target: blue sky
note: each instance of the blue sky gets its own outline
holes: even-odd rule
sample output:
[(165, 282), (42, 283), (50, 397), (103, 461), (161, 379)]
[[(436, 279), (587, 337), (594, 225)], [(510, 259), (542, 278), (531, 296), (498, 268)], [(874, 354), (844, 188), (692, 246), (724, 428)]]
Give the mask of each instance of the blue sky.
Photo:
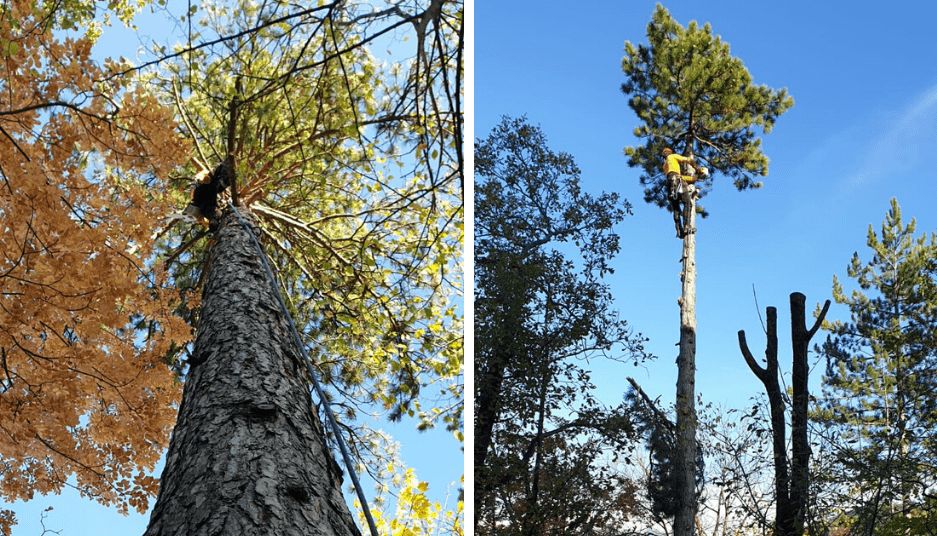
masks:
[[(41, 512), (50, 505), (54, 509), (47, 514), (46, 529), (61, 530), (62, 536), (124, 536), (144, 533), (150, 513), (121, 515), (114, 509), (105, 507), (91, 500), (81, 498), (74, 489), (67, 488), (58, 496), (37, 496), (28, 503), (18, 502), (11, 505), (0, 502), (0, 508), (11, 508), (16, 512), (18, 523), (13, 532), (15, 536), (38, 536), (43, 532), (40, 523)], [(428, 498), (454, 510), (461, 484), (460, 479), (463, 473), (463, 446), (443, 427), (421, 432), (416, 430), (417, 421), (410, 419), (395, 424), (382, 419), (368, 422), (376, 428), (383, 430), (398, 442), (400, 458), (406, 466), (414, 468), (418, 479), (429, 483)], [(133, 20), (139, 30), (134, 32), (124, 28), (116, 20), (113, 27), (107, 28), (93, 50), (97, 59), (122, 56), (138, 64), (153, 58), (147, 51), (152, 41), (169, 46), (184, 39), (185, 25), (179, 22), (169, 23), (164, 9), (154, 13), (147, 7)], [(412, 42), (378, 42), (373, 53), (380, 59), (398, 53), (402, 55), (410, 53), (406, 48), (414, 46)], [(368, 501), (372, 501), (375, 495), (373, 481), (360, 474)], [(170, 10), (177, 16), (185, 11), (186, 4), (177, 2), (170, 5)], [(355, 496), (346, 490), (350, 485), (350, 480), (346, 475), (343, 488), (350, 505)], [(153, 474), (160, 476), (163, 466), (162, 459)], [(388, 515), (393, 516), (393, 502), (387, 507)], [(201, 29), (193, 24), (194, 31)], [(368, 529), (360, 525), (365, 533)]]
[[(697, 238), (698, 282), (697, 390), (707, 401), (738, 408), (763, 390), (738, 353), (736, 331), (745, 328), (753, 354), (764, 355), (764, 338), (751, 292), (754, 284), (762, 313), (766, 305), (778, 306), (781, 367), (790, 370), (788, 293), (805, 292), (809, 309), (831, 296), (832, 275), (845, 279), (845, 268), (855, 250), (865, 259), (867, 225), (880, 226), (892, 197), (898, 197), (905, 219), (917, 218), (919, 232), (937, 229), (934, 194), (937, 166), (930, 160), (937, 152), (937, 70), (932, 68), (937, 46), (930, 36), (937, 6), (924, 2), (886, 3), (780, 2), (678, 2), (664, 4), (680, 23), (709, 22), (748, 67), (756, 83), (788, 88), (796, 103), (763, 139), (770, 166), (764, 189), (739, 193), (723, 178), (703, 202), (712, 215), (700, 223)], [(650, 394), (672, 404), (676, 377), (680, 243), (674, 236), (671, 215), (643, 201), (638, 170), (628, 168), (622, 148), (637, 144), (631, 133), (638, 122), (619, 88), (624, 79), (620, 66), (625, 41), (646, 42), (646, 26), (656, 3), (652, 1), (599, 1), (576, 4), (551, 1), (486, 2), (475, 4), (475, 136), (484, 138), (502, 115), (523, 115), (542, 127), (553, 149), (571, 153), (581, 168), (584, 188), (590, 192), (617, 191), (632, 202), (635, 213), (619, 226), (623, 247), (609, 281), (622, 317), (651, 339), (649, 348), (659, 359), (641, 367), (591, 362), (600, 398), (612, 405), (619, 401), (626, 387), (625, 376), (634, 376)], [(829, 318), (845, 318), (845, 308), (833, 304)]]

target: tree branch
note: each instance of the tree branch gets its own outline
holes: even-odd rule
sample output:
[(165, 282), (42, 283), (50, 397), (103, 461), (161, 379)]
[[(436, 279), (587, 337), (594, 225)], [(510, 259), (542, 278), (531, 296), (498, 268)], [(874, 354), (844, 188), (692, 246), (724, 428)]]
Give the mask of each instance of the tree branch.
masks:
[(820, 327), (829, 309), (831, 304), (831, 300), (826, 300), (823, 307), (814, 324), (811, 329), (807, 333), (807, 342), (813, 337)]
[(251, 28), (232, 34), (220, 37), (219, 38), (182, 49), (174, 53), (150, 61), (137, 66), (113, 73), (102, 80), (103, 81), (118, 77), (124, 76), (132, 72), (137, 71), (198, 50), (248, 35), (270, 26), (319, 11), (331, 9), (341, 2), (337, 1), (332, 3), (320, 6), (309, 8), (258, 24)]

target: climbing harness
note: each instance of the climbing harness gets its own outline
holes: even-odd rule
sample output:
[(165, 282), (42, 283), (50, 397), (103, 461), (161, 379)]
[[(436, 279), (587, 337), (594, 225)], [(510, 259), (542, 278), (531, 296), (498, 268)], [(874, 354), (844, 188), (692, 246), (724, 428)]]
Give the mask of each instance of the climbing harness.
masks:
[(315, 373), (293, 320), (287, 309), (276, 282), (276, 280), (261, 246), (249, 225), (242, 218), (236, 207), (232, 204), (230, 206), (240, 225), (246, 230), (257, 250), (263, 267), (266, 273), (268, 281), (280, 307), (282, 314), (287, 320), (291, 336), (303, 359), (317, 395), (321, 401), (334, 436), (340, 448), (343, 460), (355, 487), (357, 496), (361, 503), (372, 536), (378, 536), (378, 532), (345, 442), (333, 413)]
[(667, 173), (667, 182), (668, 196), (678, 238), (683, 239), (688, 234), (695, 232), (695, 229), (688, 229), (684, 211), (689, 209), (692, 199), (700, 198), (700, 189), (696, 186), (697, 176), (709, 177), (709, 169), (705, 167), (697, 167), (691, 163), (683, 163), (680, 173)]

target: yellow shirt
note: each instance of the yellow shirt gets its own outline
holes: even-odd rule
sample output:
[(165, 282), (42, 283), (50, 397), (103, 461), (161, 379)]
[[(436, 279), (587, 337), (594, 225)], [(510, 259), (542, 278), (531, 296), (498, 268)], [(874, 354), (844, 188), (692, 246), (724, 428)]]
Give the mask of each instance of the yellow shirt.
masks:
[(665, 175), (674, 172), (681, 175), (680, 163), (684, 162), (690, 162), (690, 158), (674, 153), (667, 156), (663, 167)]

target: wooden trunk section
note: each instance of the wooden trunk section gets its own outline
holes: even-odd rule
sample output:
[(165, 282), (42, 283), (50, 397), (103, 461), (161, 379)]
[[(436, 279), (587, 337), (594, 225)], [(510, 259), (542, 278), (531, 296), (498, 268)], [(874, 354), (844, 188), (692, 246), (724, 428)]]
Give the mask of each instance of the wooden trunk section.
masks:
[(683, 253), (682, 288), (680, 302), (680, 331), (679, 354), (677, 359), (678, 373), (676, 389), (676, 436), (675, 475), (677, 499), (678, 504), (673, 527), (675, 536), (693, 536), (695, 532), (695, 518), (697, 507), (695, 484), (697, 449), (696, 435), (697, 427), (697, 416), (695, 408), (695, 379), (696, 323), (695, 304), (696, 300), (695, 221), (695, 198), (691, 195), (686, 196), (685, 213), (686, 230), (683, 239)]
[(323, 429), (311, 406), (307, 376), (264, 274), (256, 247), (230, 210), (222, 217), (207, 269), (194, 352), (157, 499), (145, 536), (194, 535), (346, 536), (359, 534), (340, 490), (342, 475), (325, 444)]

